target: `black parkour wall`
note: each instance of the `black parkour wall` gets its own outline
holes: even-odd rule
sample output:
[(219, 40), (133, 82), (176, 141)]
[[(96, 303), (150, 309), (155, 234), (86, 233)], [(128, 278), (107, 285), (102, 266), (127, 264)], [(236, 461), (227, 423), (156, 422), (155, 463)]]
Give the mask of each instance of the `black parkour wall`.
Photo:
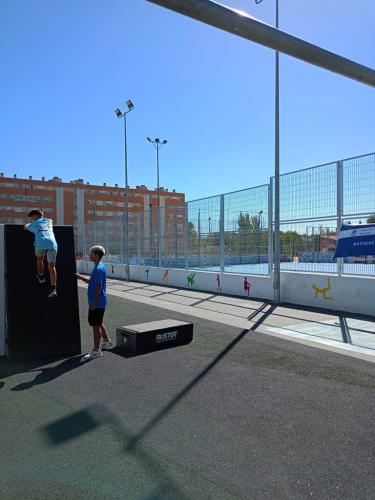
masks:
[(9, 359), (16, 361), (25, 361), (80, 354), (81, 347), (77, 282), (74, 276), (76, 269), (73, 228), (69, 226), (54, 226), (54, 231), (58, 247), (56, 266), (57, 272), (57, 297), (52, 299), (47, 298), (50, 284), (48, 268), (45, 259), (45, 270), (46, 284), (40, 284), (36, 278), (36, 260), (33, 234), (18, 225), (4, 225), (5, 280), (6, 306), (6, 340)]

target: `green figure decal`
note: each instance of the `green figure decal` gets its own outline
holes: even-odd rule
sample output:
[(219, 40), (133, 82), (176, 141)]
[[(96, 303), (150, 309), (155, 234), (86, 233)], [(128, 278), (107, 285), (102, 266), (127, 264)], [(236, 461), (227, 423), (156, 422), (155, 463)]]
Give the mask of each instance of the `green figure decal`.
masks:
[(195, 272), (187, 276), (187, 281), (189, 285), (193, 285), (194, 283), (196, 273)]

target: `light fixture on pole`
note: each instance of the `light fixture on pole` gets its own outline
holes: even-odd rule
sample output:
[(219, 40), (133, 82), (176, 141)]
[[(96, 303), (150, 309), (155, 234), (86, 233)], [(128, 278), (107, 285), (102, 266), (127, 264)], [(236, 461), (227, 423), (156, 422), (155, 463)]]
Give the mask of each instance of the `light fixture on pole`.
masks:
[[(280, 141), (279, 112), (279, 53), (277, 50), (275, 53), (275, 148), (275, 160), (274, 181), (275, 191), (274, 195), (275, 205), (274, 248), (274, 277), (273, 281), (274, 295), (274, 301), (277, 305), (280, 301)], [(279, 27), (279, 0), (275, 0), (276, 4), (276, 21), (275, 26), (277, 30)], [(256, 5), (260, 3), (264, 0), (255, 0)]]
[(162, 140), (158, 138), (153, 138), (147, 137), (148, 142), (152, 143), (156, 150), (157, 154), (157, 188), (158, 208), (157, 213), (158, 235), (158, 264), (160, 268), (161, 266), (161, 227), (160, 204), (160, 196), (159, 173), (159, 150), (163, 145), (167, 144), (167, 140)]
[(134, 105), (130, 99), (125, 102), (128, 110), (123, 112), (118, 108), (115, 109), (115, 113), (118, 118), (124, 118), (124, 125), (125, 163), (125, 200), (124, 207), (125, 237), (125, 249), (123, 249), (123, 254), (125, 258), (125, 267), (127, 279), (130, 280), (129, 243), (129, 205), (128, 196), (129, 192), (128, 179), (128, 173), (127, 150), (127, 114), (134, 109)]

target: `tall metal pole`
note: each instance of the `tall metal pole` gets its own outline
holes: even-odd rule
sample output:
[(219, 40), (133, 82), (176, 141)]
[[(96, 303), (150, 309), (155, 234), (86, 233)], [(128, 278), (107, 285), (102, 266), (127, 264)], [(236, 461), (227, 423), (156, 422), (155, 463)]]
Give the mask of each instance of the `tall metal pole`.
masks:
[(127, 279), (130, 280), (129, 250), (129, 203), (128, 199), (129, 197), (128, 174), (127, 146), (127, 114), (134, 109), (134, 105), (129, 98), (126, 102), (128, 110), (123, 112), (118, 108), (114, 111), (118, 119), (119, 118), (124, 118), (124, 151), (125, 173), (125, 194), (123, 219), (123, 225), (125, 225), (124, 231), (121, 232), (121, 250), (124, 257), (125, 265), (125, 270)]
[(159, 148), (160, 144), (158, 143), (156, 144), (157, 158), (157, 191), (158, 207), (157, 214), (158, 236), (158, 266), (161, 267), (161, 229), (160, 224), (161, 226), (160, 202), (160, 194), (159, 173)]
[[(280, 301), (280, 138), (279, 131), (280, 133), (279, 120), (279, 52), (276, 50), (275, 57), (275, 223), (274, 246), (274, 281), (273, 285), (274, 289), (274, 301), (277, 305)], [(279, 26), (279, 2), (276, 0), (276, 30)]]
[(201, 216), (201, 211), (202, 210), (198, 209), (198, 253), (199, 267), (201, 267), (201, 221), (200, 214)]
[[(280, 134), (279, 111), (279, 51), (276, 49), (275, 56), (275, 118), (274, 151), (275, 159), (274, 163), (275, 203), (275, 220), (273, 244), (274, 246), (274, 264), (273, 269), (274, 273), (273, 277), (274, 301), (276, 304), (280, 302)], [(279, 27), (279, 1), (275, 0), (276, 14), (275, 25), (277, 31)], [(258, 5), (263, 0), (254, 0)], [(272, 220), (272, 213), (271, 215), (271, 222)]]
[(176, 267), (180, 267), (178, 265), (178, 207), (176, 204), (175, 209), (175, 253)]
[(219, 224), (220, 240), (220, 273), (223, 274), (225, 269), (224, 257), (225, 251), (225, 239), (224, 228), (225, 230), (224, 223), (224, 210), (225, 204), (224, 195), (222, 195), (224, 194), (220, 195), (220, 220)]
[(125, 225), (125, 269), (126, 275), (128, 280), (130, 280), (130, 274), (129, 251), (129, 208), (128, 197), (129, 193), (128, 186), (128, 173), (127, 150), (127, 120), (126, 118), (127, 114), (125, 111), (124, 115), (124, 132), (125, 154), (125, 201), (124, 205)]
[(157, 196), (158, 202), (157, 213), (158, 235), (158, 264), (161, 268), (161, 253), (162, 255), (161, 246), (161, 229), (160, 200), (160, 196), (159, 173), (159, 150), (163, 145), (167, 144), (167, 140), (161, 140), (158, 138), (152, 139), (149, 137), (145, 138), (154, 146), (157, 152)]

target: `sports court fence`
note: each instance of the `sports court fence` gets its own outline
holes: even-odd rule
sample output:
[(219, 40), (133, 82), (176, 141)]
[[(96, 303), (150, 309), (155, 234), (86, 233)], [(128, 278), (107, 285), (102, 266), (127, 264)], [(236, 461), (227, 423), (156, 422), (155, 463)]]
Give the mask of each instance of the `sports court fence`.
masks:
[[(272, 245), (274, 221), (274, 177), (269, 184), (192, 201), (178, 205), (167, 205), (159, 208), (151, 205), (150, 210), (142, 212), (129, 212), (129, 248), (130, 264), (204, 270), (229, 273), (270, 275), (273, 267)], [(372, 153), (280, 175), (280, 250), (281, 270), (364, 275), (375, 276), (375, 258), (334, 259), (338, 229), (342, 222), (357, 224), (375, 221), (375, 153)], [(86, 255), (91, 245), (101, 243), (107, 248), (107, 261), (125, 262), (124, 216), (109, 220), (95, 220), (87, 224), (77, 237), (81, 254)]]

